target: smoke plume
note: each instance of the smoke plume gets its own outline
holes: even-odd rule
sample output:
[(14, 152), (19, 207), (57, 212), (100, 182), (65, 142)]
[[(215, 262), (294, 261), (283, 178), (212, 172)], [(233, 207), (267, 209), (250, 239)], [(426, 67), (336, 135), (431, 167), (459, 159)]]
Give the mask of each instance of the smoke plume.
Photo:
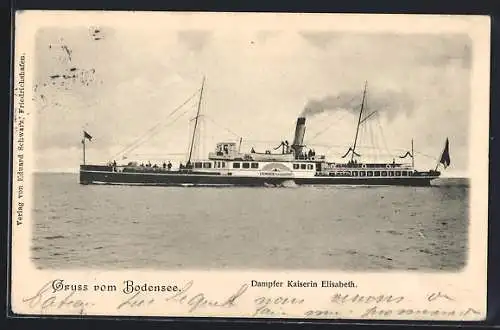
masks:
[[(380, 114), (386, 116), (390, 121), (395, 115), (406, 113), (408, 116), (413, 110), (414, 106), (412, 98), (407, 94), (403, 92), (391, 90), (375, 91), (370, 90), (366, 95), (364, 108), (367, 114), (376, 111)], [(329, 95), (320, 99), (313, 99), (309, 100), (300, 116), (311, 117), (326, 112), (331, 112), (346, 111), (354, 114), (358, 114), (360, 110), (362, 101), (362, 92), (357, 91), (343, 91), (336, 95)]]

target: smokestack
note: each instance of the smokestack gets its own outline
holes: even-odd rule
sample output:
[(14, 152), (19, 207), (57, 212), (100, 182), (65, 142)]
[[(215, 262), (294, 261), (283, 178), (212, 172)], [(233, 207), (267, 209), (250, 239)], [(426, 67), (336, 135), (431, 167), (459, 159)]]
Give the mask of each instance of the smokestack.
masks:
[(293, 142), (292, 147), (295, 150), (296, 154), (299, 154), (302, 148), (305, 132), (305, 122), (306, 118), (304, 117), (299, 117), (297, 120), (295, 134)]

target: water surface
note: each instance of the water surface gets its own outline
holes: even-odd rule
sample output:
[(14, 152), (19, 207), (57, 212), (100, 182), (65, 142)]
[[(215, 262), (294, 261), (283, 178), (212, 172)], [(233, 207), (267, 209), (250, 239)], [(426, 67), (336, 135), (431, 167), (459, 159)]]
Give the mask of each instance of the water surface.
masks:
[(361, 187), (339, 186), (268, 188), (213, 188), (80, 185), (76, 174), (35, 174), (34, 232), (32, 246), (32, 258), (38, 268), (47, 269), (97, 268), (104, 269), (147, 268), (170, 269), (306, 269), (376, 271), (399, 270), (458, 270), (465, 265), (467, 254), (468, 214), (468, 186), (466, 181), (441, 179), (437, 187)]

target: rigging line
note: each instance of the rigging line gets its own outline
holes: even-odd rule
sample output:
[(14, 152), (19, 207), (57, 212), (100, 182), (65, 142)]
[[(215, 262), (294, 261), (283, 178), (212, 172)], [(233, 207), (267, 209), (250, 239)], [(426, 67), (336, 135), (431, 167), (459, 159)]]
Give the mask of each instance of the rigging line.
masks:
[[(155, 135), (161, 131), (157, 129), (156, 131), (155, 131), (151, 129), (146, 134), (135, 140), (135, 141), (124, 148), (119, 152), (115, 154), (114, 158), (127, 153), (131, 151), (136, 149), (136, 148), (144, 143)], [(162, 123), (162, 126), (157, 126), (157, 128), (163, 128), (168, 126), (174, 123), (181, 117), (191, 110), (188, 110), (184, 112), (179, 116), (172, 121), (167, 123)]]
[(371, 124), (369, 125), (368, 125), (370, 141), (371, 146), (372, 146), (371, 148), (376, 150), (377, 149), (378, 149), (375, 144), (374, 136), (373, 131), (373, 125)]
[(380, 123), (379, 116), (376, 117), (376, 118), (379, 128), (381, 132), (383, 142), (385, 150), (386, 151), (390, 153), (389, 149), (387, 145), (385, 137), (383, 132), (382, 125)]
[[(147, 141), (142, 141), (141, 143), (137, 145), (132, 148), (131, 148), (125, 153), (122, 155), (126, 155), (133, 151), (143, 144), (143, 143)], [(166, 127), (171, 125), (173, 124), (179, 119), (187, 113), (189, 111), (186, 111), (180, 115), (175, 119), (167, 125), (166, 126)]]
[(360, 150), (359, 147), (362, 140), (363, 142), (363, 136), (365, 128), (364, 126), (360, 126), (359, 129), (357, 145), (356, 149), (358, 154), (362, 152), (361, 148)]
[(191, 131), (191, 124), (189, 121), (188, 125), (188, 129), (187, 132), (188, 136), (187, 139), (188, 143), (186, 147), (185, 158), (186, 161), (188, 156), (192, 138)]
[[(186, 111), (182, 113), (178, 116), (172, 121), (167, 124), (164, 125), (164, 127), (167, 127), (172, 125), (187, 113), (190, 111), (188, 110), (186, 110)], [(125, 152), (122, 153), (124, 154), (129, 153), (136, 149), (148, 140), (145, 140), (130, 148)]]
[(371, 126), (372, 132), (371, 131), (373, 141), (372, 142), (374, 147), (373, 151), (374, 150), (375, 159), (378, 161), (380, 150), (380, 135), (379, 135), (377, 130), (377, 126), (375, 124)]
[[(364, 151), (362, 155), (365, 156), (390, 156), (393, 154), (389, 154), (373, 152), (372, 153)], [(344, 155), (345, 153), (344, 151), (340, 151), (330, 150), (326, 152), (325, 153), (325, 154), (329, 154)]]
[(198, 123), (198, 128), (193, 136), (193, 142), (194, 140), (191, 150), (191, 161), (192, 159), (199, 160), (200, 158), (200, 150), (202, 147), (200, 142), (201, 138), (202, 130), (202, 122), (199, 118), (203, 117), (200, 115), (198, 118), (199, 122)]
[(319, 147), (323, 147), (331, 149), (334, 148), (340, 148), (344, 149), (346, 146), (347, 145), (333, 144), (324, 144), (318, 143), (320, 144), (312, 144), (309, 146)]
[(206, 123), (206, 117), (202, 119), (203, 129), (203, 148), (202, 152), (203, 154), (207, 154), (207, 149), (208, 151), (207, 144), (207, 137), (206, 139), (208, 132), (207, 134)]
[[(324, 146), (328, 148), (329, 149), (326, 149), (325, 153), (327, 153), (332, 149), (336, 148), (336, 147), (340, 148), (344, 148), (347, 146), (343, 145), (336, 145), (332, 146)], [(343, 150), (342, 153), (343, 154), (344, 154)], [(352, 149), (351, 147), (350, 149)]]
[(355, 137), (353, 147), (352, 146), (353, 151), (351, 155), (351, 161), (352, 163), (355, 153), (358, 136), (360, 124), (360, 122), (364, 108), (366, 97), (367, 81), (365, 80), (364, 88), (363, 93), (362, 101), (360, 110), (357, 124)]
[(195, 138), (198, 121), (201, 109), (203, 93), (206, 78), (207, 77), (203, 76), (200, 93), (197, 105), (197, 109), (196, 118), (193, 131), (193, 138), (192, 143), (190, 147), (187, 163), (187, 165), (190, 165), (194, 143), (195, 143)]
[[(122, 149), (122, 151), (121, 152), (117, 154), (117, 156), (121, 155), (126, 154), (134, 150), (143, 144), (155, 135), (159, 133), (160, 131), (161, 130), (158, 130), (154, 131), (150, 131), (148, 135), (149, 136), (143, 136), (143, 138), (139, 140), (136, 140), (135, 143), (129, 145), (126, 149)], [(176, 122), (179, 118), (183, 116), (188, 112), (191, 110), (187, 110), (173, 120), (167, 123), (163, 123), (162, 129), (169, 126)]]
[(340, 158), (342, 157), (344, 153), (342, 152), (340, 152), (332, 151), (325, 154), (330, 155), (335, 155), (336, 157), (340, 157)]
[[(348, 115), (352, 113), (348, 111), (350, 110), (345, 110), (345, 112), (340, 118), (336, 119), (336, 121), (329, 125), (324, 129), (317, 133), (310, 139), (309, 140), (311, 141), (318, 137), (320, 135), (327, 131), (329, 128), (346, 117)], [(358, 96), (352, 96), (348, 103), (346, 104), (350, 104), (354, 101), (358, 99)]]
[(322, 134), (326, 132), (328, 130), (334, 125), (336, 124), (347, 116), (347, 114), (345, 114), (340, 118), (339, 118), (334, 122), (332, 123), (322, 130), (314, 135), (312, 138), (311, 138), (307, 140), (312, 141)]
[[(163, 123), (159, 122), (149, 129), (142, 135), (131, 143), (130, 143), (124, 148), (119, 152), (115, 154), (113, 158), (125, 152), (128, 148), (147, 136), (152, 131), (159, 128)], [(168, 119), (170, 117), (183, 107), (197, 95), (200, 89), (198, 89), (185, 101), (180, 105), (177, 107), (164, 118), (164, 120)]]
[(439, 157), (428, 155), (420, 152), (414, 151), (414, 153), (422, 156), (427, 157), (434, 160), (438, 160), (439, 158)]
[[(197, 93), (195, 93), (188, 98), (188, 99), (178, 106), (171, 112), (165, 117), (163, 121), (169, 118), (173, 115), (178, 111), (184, 107), (188, 102), (192, 100)], [(162, 124), (161, 120), (160, 122), (155, 125), (148, 130), (143, 136), (137, 139), (137, 140), (148, 134), (148, 132), (152, 131), (159, 128)]]
[[(329, 149), (336, 148), (344, 148), (347, 146), (344, 144), (328, 144), (320, 143), (316, 143), (314, 144), (310, 144), (311, 147), (318, 147), (331, 148)], [(363, 143), (358, 144), (360, 148), (369, 149), (379, 149), (376, 147), (371, 146), (373, 145), (368, 144), (364, 144), (365, 142), (368, 143), (368, 141), (362, 141)], [(407, 151), (407, 149), (401, 148), (394, 148), (395, 151)], [(247, 142), (252, 142), (251, 140), (247, 140)]]
[(361, 124), (365, 122), (367, 120), (372, 116), (376, 114), (377, 114), (379, 113), (375, 110), (376, 111), (371, 112), (369, 115), (365, 116), (366, 117), (362, 119), (360, 123)]
[(213, 123), (213, 124), (219, 127), (236, 136), (236, 137), (240, 137), (241, 135), (235, 133), (231, 130), (215, 122), (211, 117), (207, 116), (204, 117), (208, 119)]
[(198, 147), (198, 149), (197, 150), (199, 159), (201, 157), (202, 157), (205, 152), (206, 138), (206, 134), (204, 118), (201, 118), (199, 123), (200, 127), (199, 125)]
[[(345, 145), (335, 144), (326, 144), (316, 143), (318, 144), (313, 144), (310, 146), (329, 148), (326, 150), (330, 150), (334, 148), (345, 148)], [(363, 144), (359, 144), (359, 148), (375, 150), (375, 151), (380, 148), (376, 147), (375, 146), (374, 148), (373, 143), (371, 143), (367, 145)], [(393, 148), (392, 151), (397, 152), (405, 152), (409, 150), (406, 148)], [(417, 151), (413, 151), (416, 153), (414, 154), (418, 154), (434, 159), (438, 159), (434, 156), (427, 155)], [(248, 140), (247, 140), (247, 142), (253, 142)], [(390, 153), (390, 155), (395, 155), (392, 153)]]
[[(367, 158), (371, 157), (372, 156), (378, 155), (379, 156), (390, 156), (390, 154), (386, 154), (384, 153), (380, 154), (372, 153), (365, 153), (364, 151), (363, 156), (367, 156)], [(380, 161), (376, 159), (369, 159), (364, 161), (365, 163), (373, 161)], [(331, 153), (339, 155), (343, 155), (342, 154), (341, 152), (331, 151), (333, 152), (329, 152), (329, 154)]]
[(278, 142), (278, 140), (256, 140), (246, 139), (245, 138), (244, 143), (259, 143), (274, 144)]
[[(171, 122), (163, 123), (159, 124), (162, 126), (156, 125), (155, 129), (151, 129), (145, 134), (131, 143), (125, 148), (123, 148), (120, 152), (116, 154), (116, 156), (127, 153), (136, 148), (137, 148), (137, 146), (141, 145), (149, 139), (153, 137), (155, 135), (160, 132), (159, 128), (163, 128), (166, 127), (172, 123), (172, 121)], [(181, 114), (181, 116), (185, 114), (190, 111), (189, 108), (188, 110)], [(173, 122), (177, 121), (179, 117), (175, 118)]]
[[(369, 136), (369, 126), (365, 125), (364, 124), (361, 128), (360, 140), (358, 143), (358, 148), (362, 150), (367, 149), (363, 147), (365, 144), (367, 140), (367, 136)], [(362, 152), (365, 153), (365, 151)]]
[[(325, 132), (332, 126), (343, 119), (348, 115), (352, 113), (348, 111), (350, 110), (345, 110), (345, 112), (340, 118), (336, 119), (337, 120), (326, 127), (326, 128), (317, 133), (310, 139), (309, 139), (310, 141), (314, 140), (318, 136), (324, 133)], [(353, 101), (358, 99), (358, 96), (352, 96), (348, 103), (346, 104), (351, 104)]]
[[(155, 125), (138, 138), (121, 150), (117, 155), (128, 151), (128, 149), (135, 145), (135, 144), (140, 143), (141, 140), (147, 139), (152, 135), (154, 134), (155, 130), (157, 130), (163, 127), (161, 126), (166, 124), (165, 123), (159, 122), (159, 123)], [(183, 103), (166, 116), (164, 120), (165, 120), (172, 116), (173, 115), (191, 100), (198, 93), (195, 93)]]
[[(376, 146), (376, 139), (374, 138), (373, 129), (373, 124), (372, 126), (370, 122), (368, 122), (367, 129), (369, 131), (370, 141), (371, 142), (373, 147), (375, 160), (378, 161), (379, 159), (379, 149), (377, 144)], [(376, 113), (376, 110), (363, 117), (365, 118), (359, 123), (361, 124), (363, 123), (375, 113)], [(369, 100), (370, 94), (366, 95), (366, 103), (369, 104)]]

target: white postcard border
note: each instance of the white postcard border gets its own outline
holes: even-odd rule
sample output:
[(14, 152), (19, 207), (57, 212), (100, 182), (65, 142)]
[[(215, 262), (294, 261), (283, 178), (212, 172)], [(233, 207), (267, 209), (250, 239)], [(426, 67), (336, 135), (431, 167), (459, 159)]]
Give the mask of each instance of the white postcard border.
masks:
[[(62, 315), (193, 316), (287, 318), (371, 319), (480, 320), (486, 318), (486, 280), (488, 197), (489, 85), (490, 21), (488, 17), (470, 16), (273, 14), (84, 12), (20, 11), (16, 16), (14, 71), (15, 95), (14, 100), (12, 226), (12, 257), (11, 296), (13, 312), (19, 314)], [(154, 28), (160, 20), (165, 28), (174, 27), (181, 23), (187, 28), (257, 29), (270, 28), (293, 28), (300, 25), (312, 30), (328, 30), (374, 33), (393, 31), (400, 33), (468, 33), (473, 41), (473, 67), (471, 81), (471, 138), (470, 167), (473, 171), (470, 180), (469, 262), (464, 270), (454, 273), (365, 272), (291, 271), (163, 271), (153, 270), (109, 271), (94, 269), (75, 271), (55, 270), (49, 271), (36, 269), (30, 259), (32, 221), (29, 215), (34, 193), (31, 172), (34, 164), (33, 143), (29, 136), (37, 117), (31, 102), (33, 85), (29, 75), (34, 66), (34, 39), (37, 29), (43, 26), (113, 25), (117, 27), (129, 27), (132, 19), (135, 24)], [(259, 288), (250, 286), (252, 280), (286, 283), (297, 280), (306, 282), (327, 280), (353, 282), (358, 288)], [(127, 279), (139, 284), (175, 286), (182, 291), (157, 293), (123, 293)], [(63, 284), (87, 285), (87, 291), (58, 290)], [(23, 90), (24, 106), (20, 111), (20, 91)], [(116, 285), (116, 291), (101, 292), (93, 289), (111, 289)], [(25, 133), (24, 142), (20, 142), (21, 127)], [(24, 87), (19, 83), (24, 70)], [(23, 159), (23, 170), (20, 169), (20, 154)], [(17, 172), (22, 172), (23, 180), (19, 180)], [(23, 190), (23, 196), (19, 197), (20, 186)], [(260, 23), (255, 28), (255, 19)]]

